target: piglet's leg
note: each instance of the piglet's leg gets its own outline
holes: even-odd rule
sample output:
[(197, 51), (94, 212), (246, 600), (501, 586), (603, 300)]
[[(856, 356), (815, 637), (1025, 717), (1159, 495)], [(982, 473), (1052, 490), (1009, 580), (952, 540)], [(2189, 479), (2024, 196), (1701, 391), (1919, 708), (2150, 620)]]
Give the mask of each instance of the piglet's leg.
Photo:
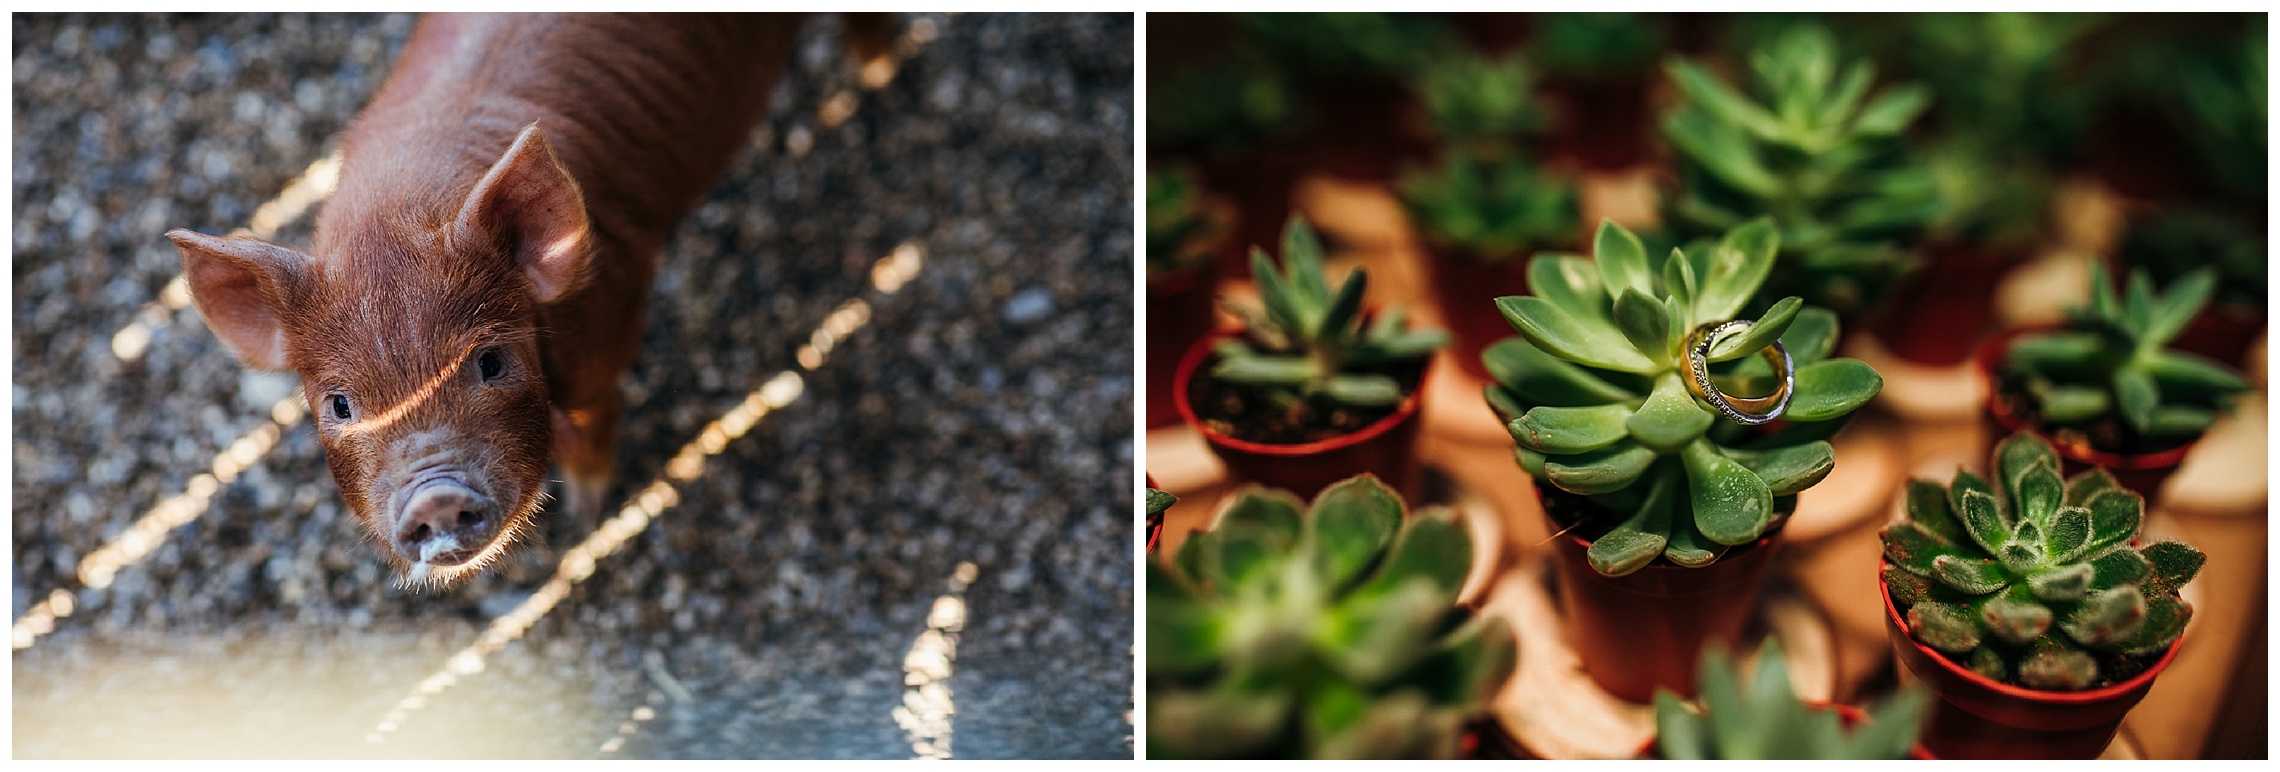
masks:
[(565, 510), (580, 522), (599, 523), (614, 468), (614, 452), (620, 424), (620, 403), (616, 395), (610, 394), (601, 404), (570, 410), (552, 408), (554, 454), (565, 480)]

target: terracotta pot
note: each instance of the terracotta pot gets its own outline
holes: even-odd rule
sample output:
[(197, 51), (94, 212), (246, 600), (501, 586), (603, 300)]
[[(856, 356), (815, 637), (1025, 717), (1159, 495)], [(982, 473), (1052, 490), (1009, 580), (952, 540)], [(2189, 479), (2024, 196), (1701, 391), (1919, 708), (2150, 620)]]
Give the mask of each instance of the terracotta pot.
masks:
[[(1860, 708), (1850, 705), (1808, 701), (1807, 708), (1814, 710), (1833, 710), (1838, 713), (1841, 724), (1848, 729), (1856, 726), (1867, 719), (1865, 712)], [(1659, 760), (1664, 758), (1659, 753), (1658, 743), (1659, 737), (1650, 737), (1643, 746), (1637, 758)], [(1908, 758), (1916, 760), (1932, 760), (1938, 758), (1930, 753), (1921, 742), (1910, 745)]]
[(1214, 454), (1226, 465), (1232, 477), (1288, 490), (1308, 500), (1330, 484), (1368, 471), (1405, 496), (1418, 489), (1419, 467), (1413, 450), (1420, 423), (1418, 415), (1422, 400), (1421, 387), (1406, 397), (1394, 413), (1355, 432), (1328, 440), (1301, 444), (1272, 444), (1247, 441), (1212, 431), (1197, 416), (1187, 387), (1197, 372), (1217, 359), (1211, 348), (1230, 334), (1220, 333), (1198, 340), (1183, 358), (1176, 376), (1175, 404), (1182, 419), (1204, 437)]
[[(1730, 650), (1738, 649), (1739, 636), (1754, 607), (1764, 573), (1779, 550), (1781, 531), (1796, 504), (1793, 496), (1777, 499), (1774, 523), (1757, 541), (1729, 549), (1718, 561), (1701, 568), (1684, 568), (1660, 558), (1638, 571), (1619, 577), (1604, 576), (1590, 566), (1586, 556), (1590, 542), (1570, 532), (1553, 540), (1560, 574), (1559, 591), (1573, 645), (1587, 673), (1610, 694), (1632, 702), (1649, 703), (1659, 687), (1689, 698), (1695, 695), (1702, 649), (1709, 640), (1723, 641)], [(1554, 521), (1548, 529), (1557, 534), (1564, 526)], [(1548, 483), (1538, 481), (1539, 499)]]
[(1894, 604), (1880, 570), (1879, 589), (1886, 611), (1887, 633), (1898, 659), (1938, 697), (1920, 742), (1941, 759), (2094, 759), (2102, 753), (2115, 735), (2124, 716), (2146, 695), (2156, 677), (2169, 665), (2181, 647), (2182, 636), (2150, 669), (2126, 681), (2096, 690), (2074, 692), (2033, 690), (1991, 680), (1955, 663), (1913, 639)]
[(1175, 376), (1180, 358), (1191, 345), (1213, 329), (1216, 264), (1206, 263), (1150, 280), (1148, 284), (1147, 363), (1147, 427), (1151, 428), (1178, 423), (1179, 414), (1174, 404)]
[(1923, 267), (1897, 288), (1874, 327), (1888, 349), (1911, 362), (1941, 366), (1956, 365), (1970, 359), (1979, 342), (1994, 327), (1994, 296), (2005, 274), (2029, 258), (2029, 250), (2020, 247), (1990, 248), (1974, 245), (1952, 245), (1933, 251)]
[(1505, 319), (1493, 300), (1497, 297), (1530, 293), (1525, 272), (1530, 259), (1522, 258), (1493, 262), (1471, 258), (1441, 246), (1428, 246), (1426, 252), (1430, 257), (1428, 268), (1432, 288), (1446, 325), (1454, 337), (1449, 351), (1467, 374), (1480, 381), (1490, 377), (1481, 359), (1482, 351), (1496, 341), (1518, 334)]
[(2062, 475), (2069, 478), (2094, 467), (2105, 467), (2122, 486), (2141, 495), (2149, 512), (2158, 501), (2163, 485), (2199, 441), (2161, 452), (2121, 455), (2097, 450), (2084, 441), (2065, 441), (2008, 409), (1997, 390), (1996, 368), (2015, 340), (2023, 336), (2060, 329), (2052, 324), (2011, 330), (1989, 340), (1981, 346), (1974, 363), (1988, 395), (1983, 417), (1986, 435), (1978, 458), (1990, 458), (1995, 445), (2012, 434), (2024, 430), (2033, 431), (2051, 444), (2062, 460)]

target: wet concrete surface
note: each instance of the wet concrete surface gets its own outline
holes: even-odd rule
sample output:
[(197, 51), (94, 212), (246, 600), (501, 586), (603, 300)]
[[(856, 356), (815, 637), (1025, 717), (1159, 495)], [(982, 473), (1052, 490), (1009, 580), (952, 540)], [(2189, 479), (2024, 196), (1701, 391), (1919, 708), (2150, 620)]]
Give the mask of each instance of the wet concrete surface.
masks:
[[(644, 351), (626, 379), (627, 417), (611, 510), (666, 474), (667, 460), (763, 384), (793, 372), (802, 388), (672, 488), (678, 496), (520, 636), (473, 665), (451, 660), (556, 576), (557, 563), (599, 524), (548, 516), (542, 539), (469, 584), (442, 592), (401, 586), (346, 513), (307, 421), (296, 422), (185, 524), (98, 590), (82, 584), (80, 566), (164, 499), (183, 493), (231, 442), (270, 423), (270, 404), (295, 391), (291, 378), (244, 372), (189, 309), (150, 312), (143, 346), (122, 358), (113, 342), (180, 270), (166, 228), (230, 232), (316, 160), (380, 82), (412, 26), (409, 16), (14, 16), (12, 612), (19, 622), (62, 589), (72, 608), (12, 659), (14, 757), (1130, 757), (1132, 677), (1131, 15), (897, 15), (899, 69), (881, 89), (864, 89), (832, 15), (810, 24), (748, 152), (670, 242), (651, 299)], [(819, 362), (801, 363), (800, 347), (852, 298), (866, 310)], [(895, 292), (873, 285), (873, 265), (907, 243), (924, 259)], [(275, 237), (305, 247), (311, 218), (300, 217)], [(449, 687), (417, 692), (443, 672)]]

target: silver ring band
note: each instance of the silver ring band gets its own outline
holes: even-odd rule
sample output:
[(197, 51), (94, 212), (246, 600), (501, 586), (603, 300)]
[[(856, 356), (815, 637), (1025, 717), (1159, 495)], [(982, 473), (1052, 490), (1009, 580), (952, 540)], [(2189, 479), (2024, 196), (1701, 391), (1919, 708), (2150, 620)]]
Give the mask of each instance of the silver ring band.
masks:
[(1729, 335), (1752, 327), (1754, 322), (1747, 320), (1734, 320), (1702, 325), (1689, 334), (1683, 349), (1688, 367), (1688, 386), (1693, 395), (1730, 420), (1747, 425), (1757, 425), (1775, 420), (1785, 412), (1794, 391), (1795, 378), (1793, 362), (1784, 345), (1778, 340), (1761, 350), (1778, 379), (1775, 393), (1759, 397), (1733, 397), (1719, 391), (1708, 372), (1708, 355), (1714, 345)]

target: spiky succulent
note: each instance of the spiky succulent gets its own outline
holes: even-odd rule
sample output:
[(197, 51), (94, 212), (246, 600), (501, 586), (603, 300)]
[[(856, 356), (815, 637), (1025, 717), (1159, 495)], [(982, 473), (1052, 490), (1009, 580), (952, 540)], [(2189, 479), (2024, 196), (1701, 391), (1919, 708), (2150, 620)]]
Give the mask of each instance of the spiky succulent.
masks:
[(1304, 757), (1447, 757), (1455, 754), (1462, 724), (1480, 713), (1514, 668), (1514, 638), (1502, 620), (1469, 614), (1455, 604), (1473, 557), (1470, 537), (1447, 510), (1433, 507), (1406, 518), (1400, 496), (1372, 476), (1364, 475), (1331, 485), (1308, 507), (1292, 494), (1251, 486), (1238, 491), (1219, 514), (1214, 529), (1191, 534), (1172, 561), (1147, 560), (1148, 755), (1157, 758)]
[(1539, 250), (1569, 244), (1576, 235), (1579, 216), (1576, 188), (1573, 180), (1554, 175), (1514, 154), (1498, 160), (1472, 155), (1469, 151), (1451, 150), (1438, 168), (1407, 170), (1402, 176), (1396, 190), (1416, 229), (1426, 241), (1450, 253), (1471, 259), (1498, 261), (1525, 259)]
[(1282, 272), (1278, 272), (1264, 251), (1254, 248), (1251, 257), (1264, 311), (1238, 305), (1230, 308), (1247, 321), (1248, 339), (1229, 339), (1214, 349), (1220, 358), (1209, 374), (1222, 382), (1273, 388), (1290, 399), (1314, 399), (1356, 407), (1380, 407), (1398, 404), (1404, 396), (1402, 387), (1392, 375), (1350, 370), (1420, 360), (1448, 342), (1448, 333), (1440, 330), (1406, 330), (1402, 310), (1390, 307), (1366, 325), (1361, 309), (1367, 282), (1366, 270), (1354, 269), (1334, 294), (1329, 288), (1322, 263), (1322, 247), (1311, 226), (1295, 215), (1285, 229)]
[(2164, 347), (2199, 312), (2212, 290), (2215, 273), (2205, 268), (2187, 274), (2172, 283), (2166, 295), (2156, 295), (2145, 272), (2133, 271), (2126, 297), (2118, 299), (2102, 264), (2093, 264), (2092, 300), (2088, 308), (2074, 309), (2064, 329), (2018, 338), (1996, 368), (2000, 377), (2016, 382), (2033, 407), (2031, 418), (2048, 430), (2088, 426), (2118, 414), (2128, 434), (2117, 440), (2132, 447), (2131, 438), (2161, 445), (2180, 445), (2204, 432), (2235, 396), (2251, 387), (2241, 375), (2203, 356)]
[(1891, 87), (1869, 97), (1875, 67), (1864, 60), (1841, 67), (1833, 38), (1819, 25), (1799, 22), (1749, 57), (1758, 99), (1742, 93), (1690, 61), (1674, 58), (1667, 67), (1686, 102), (1663, 118), (1663, 132), (1677, 153), (1680, 189), (1668, 199), (1666, 217), (1684, 240), (1725, 231), (1759, 215), (1771, 215), (1782, 230), (1782, 258), (1766, 299), (1793, 294), (1850, 316), (1873, 306), (1887, 286), (1917, 262), (1909, 246), (1941, 209), (1930, 173), (1908, 161), (1897, 138), (1928, 104), (1928, 91), (1914, 84)]
[(1771, 268), (1780, 238), (1770, 220), (1758, 219), (1727, 232), (1719, 242), (1651, 261), (1636, 236), (1608, 221), (1598, 230), (1592, 258), (1541, 254), (1528, 267), (1532, 295), (1495, 300), (1519, 335), (1491, 346), (1482, 357), (1495, 382), (1485, 386), (1486, 400), (1508, 423), (1520, 465), (1541, 482), (1584, 496), (1627, 519), (1590, 545), (1589, 563), (1604, 575), (1630, 574), (1660, 556), (1685, 567), (1708, 565), (1729, 547), (1758, 539), (1771, 523), (1774, 497), (1795, 494), (1821, 481), (1835, 465), (1828, 441), (1845, 417), (1880, 391), (1882, 378), (1859, 360), (1827, 358), (1838, 336), (1835, 315), (1791, 297), (1775, 303), (1747, 330), (1715, 342), (1708, 356), (1713, 380), (1726, 395), (1757, 396), (1775, 391), (1770, 364), (1754, 354), (1779, 339), (1794, 362), (1794, 387), (1781, 430), (1766, 432), (1724, 418), (1690, 394), (1681, 345), (1698, 326), (1730, 320), (1748, 303)]
[(1494, 60), (1466, 52), (1429, 58), (1414, 81), (1413, 88), (1434, 130), (1446, 147), (1463, 148), (1476, 156), (1497, 157), (1514, 153), (1520, 140), (1542, 130), (1547, 122), (1542, 105), (1535, 96), (1535, 73), (1525, 60), (1517, 56)]
[(2039, 436), (2023, 431), (1998, 444), (1991, 460), (1994, 484), (1960, 467), (1949, 486), (1922, 479), (1910, 481), (1906, 494), (1907, 518), (1884, 528), (1885, 580), (1914, 638), (1989, 678), (2041, 690), (2082, 690), (2127, 674), (2108, 672), (2117, 657), (2151, 655), (2166, 649), (2183, 632), (2193, 610), (2177, 593), (2199, 570), (2206, 556), (2188, 545), (2168, 540), (2141, 547), (2134, 544), (2142, 520), (2143, 500), (2100, 467), (2062, 481), (2058, 456)]
[(1148, 529), (1146, 546), (1152, 551), (1156, 545), (1161, 532), (1165, 512), (1178, 501), (1177, 497), (1167, 492), (1150, 487), (1147, 491), (1145, 502)]
[(1778, 643), (1769, 638), (1762, 646), (1746, 690), (1740, 679), (1737, 666), (1716, 643), (1703, 651), (1699, 693), (1702, 712), (1696, 712), (1669, 690), (1658, 690), (1654, 700), (1658, 756), (1670, 760), (1813, 759), (1894, 760), (1907, 758), (1930, 697), (1921, 687), (1908, 688), (1867, 711), (1864, 724), (1847, 730), (1836, 710), (1806, 705), (1793, 693), (1786, 664)]
[(1209, 241), (1224, 225), (1214, 220), (1207, 212), (1202, 202), (1202, 189), (1191, 172), (1184, 168), (1152, 169), (1147, 175), (1147, 220), (1146, 245), (1149, 276), (1153, 278), (1209, 260)]

